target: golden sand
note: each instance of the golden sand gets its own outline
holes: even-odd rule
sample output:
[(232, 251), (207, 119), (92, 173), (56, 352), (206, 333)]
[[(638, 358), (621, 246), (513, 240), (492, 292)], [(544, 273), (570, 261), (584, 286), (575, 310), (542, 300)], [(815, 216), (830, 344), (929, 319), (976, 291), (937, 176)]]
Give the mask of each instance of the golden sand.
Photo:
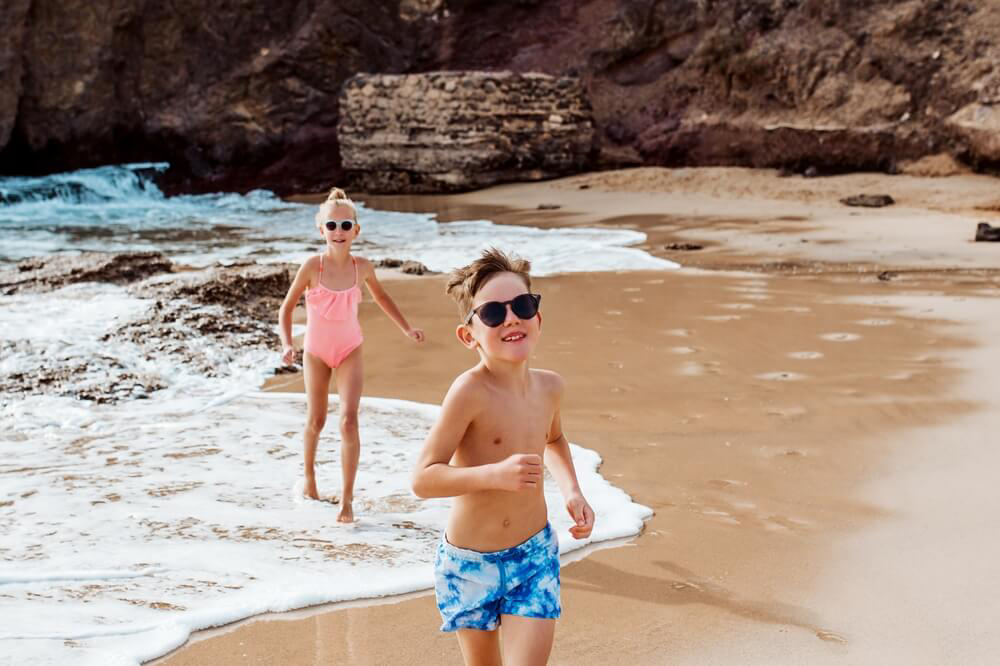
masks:
[[(996, 220), (997, 181), (968, 175), (937, 179), (863, 174), (808, 180), (740, 169), (642, 170), (583, 175), (550, 183), (512, 185), (451, 197), (371, 197), (374, 207), (438, 211), (443, 219), (487, 217), (498, 222), (540, 225), (615, 225), (647, 231), (646, 250), (691, 267), (671, 272), (590, 273), (538, 279), (538, 290), (545, 295), (543, 334), (534, 365), (559, 371), (568, 382), (562, 422), (570, 440), (602, 453), (604, 477), (656, 511), (640, 537), (622, 547), (601, 550), (563, 568), (563, 611), (551, 664), (746, 664), (991, 663), (1000, 644), (989, 628), (1000, 613), (1000, 584), (989, 580), (986, 553), (1000, 545), (988, 475), (1000, 458), (987, 433), (1000, 431), (1000, 392), (988, 369), (1000, 366), (1000, 246), (970, 243), (977, 219)], [(440, 633), (432, 594), (392, 603), (262, 619), (196, 636), (162, 664), (460, 664), (457, 641)], [(414, 349), (370, 301), (363, 304), (366, 395), (439, 403), (452, 378), (475, 360), (454, 340), (455, 312), (443, 293), (443, 277), (387, 282), (412, 323), (425, 327), (429, 341)], [(898, 205), (877, 210), (846, 208), (837, 199), (860, 192), (892, 194)], [(300, 377), (284, 375), (268, 383), (271, 390), (302, 390)], [(696, 251), (666, 250), (666, 243), (704, 244)]]

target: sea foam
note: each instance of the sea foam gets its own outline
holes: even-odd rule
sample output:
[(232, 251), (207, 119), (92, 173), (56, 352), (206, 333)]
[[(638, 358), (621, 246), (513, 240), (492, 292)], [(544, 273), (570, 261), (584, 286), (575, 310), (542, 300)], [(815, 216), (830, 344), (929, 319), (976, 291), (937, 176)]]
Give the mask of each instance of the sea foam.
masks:
[[(179, 263), (198, 266), (252, 259), (261, 262), (299, 262), (324, 247), (313, 217), (317, 206), (284, 201), (267, 191), (257, 190), (245, 194), (223, 193), (165, 197), (153, 180), (168, 165), (160, 163), (111, 166), (34, 178), (0, 178), (0, 231), (5, 239), (0, 251), (0, 262), (65, 251), (161, 251)], [(420, 261), (433, 270), (444, 271), (466, 264), (484, 248), (492, 245), (516, 252), (533, 263), (534, 275), (603, 270), (659, 270), (679, 267), (676, 263), (650, 255), (634, 247), (647, 239), (644, 233), (628, 229), (544, 228), (496, 224), (485, 219), (440, 223), (433, 214), (380, 211), (358, 204), (362, 231), (352, 249), (371, 259), (395, 258)]]

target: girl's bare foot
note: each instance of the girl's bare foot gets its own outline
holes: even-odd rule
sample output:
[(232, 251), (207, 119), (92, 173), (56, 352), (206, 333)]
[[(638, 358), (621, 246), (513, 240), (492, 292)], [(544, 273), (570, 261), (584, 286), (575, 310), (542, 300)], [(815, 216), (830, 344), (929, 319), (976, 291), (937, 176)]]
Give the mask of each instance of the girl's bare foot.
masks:
[(337, 520), (343, 523), (353, 523), (355, 520), (353, 512), (352, 503), (345, 500), (342, 505), (342, 507)]
[(315, 500), (319, 500), (318, 490), (316, 485), (315, 478), (307, 476), (304, 483), (303, 495), (308, 498)]

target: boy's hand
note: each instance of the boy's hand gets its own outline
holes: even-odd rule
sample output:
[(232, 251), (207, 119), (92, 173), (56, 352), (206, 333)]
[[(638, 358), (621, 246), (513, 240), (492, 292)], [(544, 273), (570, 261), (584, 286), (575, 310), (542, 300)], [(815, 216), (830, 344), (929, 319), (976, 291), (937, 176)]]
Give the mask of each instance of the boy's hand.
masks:
[(592, 509), (582, 495), (576, 495), (567, 500), (566, 507), (569, 514), (576, 524), (568, 530), (575, 539), (585, 539), (589, 537), (594, 526), (595, 520), (595, 515)]
[(296, 354), (295, 350), (293, 346), (284, 346), (282, 354), (282, 360), (285, 365), (294, 365), (296, 358)]
[(424, 333), (422, 329), (416, 328), (411, 328), (407, 330), (406, 329), (405, 334), (412, 339), (417, 342), (424, 342)]
[(512, 491), (518, 491), (538, 487), (542, 482), (542, 457), (535, 454), (514, 454), (499, 463), (495, 463), (495, 476), (494, 487), (501, 490)]

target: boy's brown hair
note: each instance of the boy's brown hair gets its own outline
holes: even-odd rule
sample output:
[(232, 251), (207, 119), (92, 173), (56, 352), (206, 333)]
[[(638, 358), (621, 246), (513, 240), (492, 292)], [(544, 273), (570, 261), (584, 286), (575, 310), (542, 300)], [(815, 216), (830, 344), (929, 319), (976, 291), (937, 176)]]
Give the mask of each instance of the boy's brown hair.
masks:
[(531, 266), (529, 261), (509, 255), (493, 247), (483, 251), (481, 256), (470, 264), (452, 271), (445, 290), (457, 303), (460, 317), (464, 318), (469, 314), (475, 296), (491, 277), (499, 273), (511, 272), (521, 277), (529, 291), (531, 286), (530, 270)]

